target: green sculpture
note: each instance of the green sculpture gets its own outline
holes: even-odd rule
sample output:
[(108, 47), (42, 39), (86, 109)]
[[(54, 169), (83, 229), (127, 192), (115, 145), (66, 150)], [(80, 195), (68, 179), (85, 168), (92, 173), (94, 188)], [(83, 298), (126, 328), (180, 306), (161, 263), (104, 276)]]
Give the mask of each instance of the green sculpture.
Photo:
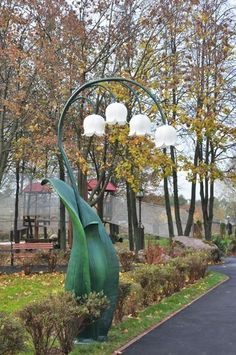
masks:
[(58, 194), (65, 205), (72, 221), (73, 229), (73, 244), (71, 252), (71, 256), (69, 261), (65, 283), (65, 289), (74, 292), (76, 296), (81, 296), (87, 294), (92, 291), (103, 291), (109, 300), (109, 308), (103, 313), (102, 318), (83, 332), (82, 336), (85, 338), (91, 338), (97, 340), (105, 340), (111, 324), (116, 304), (118, 293), (119, 265), (116, 253), (111, 241), (103, 225), (98, 216), (88, 204), (80, 197), (79, 202), (80, 210), (77, 205), (76, 197), (72, 188), (59, 179), (54, 178), (43, 180), (42, 184), (50, 183)]
[[(65, 286), (66, 290), (73, 291), (76, 296), (82, 296), (92, 291), (103, 291), (109, 300), (109, 307), (98, 321), (83, 332), (83, 337), (98, 340), (105, 340), (112, 322), (118, 296), (119, 270), (119, 262), (113, 245), (101, 221), (98, 216), (93, 210), (80, 196), (74, 175), (63, 146), (62, 132), (65, 118), (70, 107), (78, 100), (86, 101), (93, 107), (92, 101), (81, 93), (89, 88), (92, 93), (94, 88), (98, 87), (108, 92), (111, 97), (115, 100), (115, 96), (109, 88), (103, 83), (115, 82), (120, 84), (131, 92), (141, 111), (140, 94), (135, 88), (136, 87), (151, 99), (151, 105), (155, 105), (161, 116), (162, 122), (166, 122), (165, 117), (155, 96), (148, 90), (140, 84), (130, 79), (118, 78), (108, 78), (91, 81), (81, 86), (74, 91), (63, 109), (58, 125), (58, 145), (67, 170), (71, 186), (56, 178), (44, 179), (41, 184), (50, 183), (58, 194), (67, 209), (73, 224), (73, 243), (66, 277)], [(139, 114), (132, 117), (130, 121), (131, 132), (130, 135), (143, 135), (151, 133), (151, 123), (146, 115)], [(126, 123), (126, 119), (127, 111), (123, 104), (117, 103), (109, 105), (113, 107), (113, 112), (110, 111), (106, 121), (111, 124), (117, 123), (120, 125)], [(166, 125), (156, 130), (157, 146), (167, 146), (170, 138), (175, 138), (176, 134), (173, 127)], [(87, 117), (83, 122), (87, 124), (88, 136), (92, 136), (93, 122), (91, 125), (91, 118), (98, 122), (99, 128), (99, 135), (104, 132), (105, 122), (101, 116), (95, 114)]]

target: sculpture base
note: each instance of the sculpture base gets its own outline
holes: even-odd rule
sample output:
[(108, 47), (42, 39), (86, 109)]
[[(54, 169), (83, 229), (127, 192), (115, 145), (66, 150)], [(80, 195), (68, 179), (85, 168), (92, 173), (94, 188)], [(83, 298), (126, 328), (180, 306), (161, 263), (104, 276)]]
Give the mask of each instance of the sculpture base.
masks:
[(79, 338), (81, 337), (76, 338), (74, 342), (75, 346), (78, 345), (88, 345), (97, 343), (104, 342), (108, 339), (107, 338), (106, 336), (99, 336), (96, 340), (92, 338)]

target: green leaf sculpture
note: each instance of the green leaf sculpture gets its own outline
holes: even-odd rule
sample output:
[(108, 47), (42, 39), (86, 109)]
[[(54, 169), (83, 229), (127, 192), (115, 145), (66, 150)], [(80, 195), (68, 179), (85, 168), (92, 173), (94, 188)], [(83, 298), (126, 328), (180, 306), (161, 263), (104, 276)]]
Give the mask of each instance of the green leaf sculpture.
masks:
[[(65, 283), (65, 289), (74, 292), (76, 296), (82, 296), (90, 292), (94, 291), (98, 292), (103, 291), (109, 300), (109, 308), (105, 311), (100, 319), (94, 324), (86, 329), (82, 336), (85, 338), (90, 338), (103, 341), (106, 337), (112, 321), (113, 315), (116, 305), (118, 295), (119, 265), (117, 256), (111, 240), (98, 216), (90, 206), (80, 197), (79, 204), (77, 204), (75, 194), (72, 188), (64, 182), (55, 178), (42, 180), (42, 184), (50, 183), (58, 194), (65, 206), (72, 221), (73, 229), (73, 243)], [(79, 211), (78, 205), (81, 207)]]

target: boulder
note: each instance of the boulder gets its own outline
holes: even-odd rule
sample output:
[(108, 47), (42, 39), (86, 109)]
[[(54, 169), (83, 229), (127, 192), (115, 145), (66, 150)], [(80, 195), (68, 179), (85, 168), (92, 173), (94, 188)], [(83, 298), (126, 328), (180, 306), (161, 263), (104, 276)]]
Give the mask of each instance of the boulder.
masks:
[(220, 258), (220, 252), (218, 247), (214, 244), (209, 244), (203, 240), (191, 237), (183, 236), (177, 236), (172, 239), (173, 241), (174, 242), (184, 248), (189, 248), (195, 250), (205, 250), (211, 252), (212, 258), (213, 256), (214, 261), (218, 261)]

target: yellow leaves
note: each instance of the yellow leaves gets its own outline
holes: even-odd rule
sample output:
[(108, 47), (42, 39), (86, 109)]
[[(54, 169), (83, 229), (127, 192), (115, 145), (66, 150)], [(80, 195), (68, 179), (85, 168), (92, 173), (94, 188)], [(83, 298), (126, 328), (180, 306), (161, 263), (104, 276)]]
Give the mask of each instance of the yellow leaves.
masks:
[(23, 158), (25, 155), (28, 147), (30, 143), (30, 138), (28, 137), (21, 137), (16, 141), (15, 141), (13, 145), (14, 147), (14, 153), (13, 157), (15, 160), (19, 160)]
[(196, 182), (197, 180), (202, 181), (205, 179), (214, 180), (223, 178), (223, 174), (221, 170), (218, 168), (217, 164), (213, 163), (198, 162), (197, 166), (187, 159), (182, 157), (181, 159), (183, 163), (182, 168), (182, 170), (187, 172), (187, 180), (192, 182)]
[(128, 144), (128, 135), (129, 129), (128, 125), (124, 126), (120, 126), (114, 125), (116, 126), (112, 126), (108, 127), (107, 132), (108, 130), (108, 140), (111, 144), (115, 144), (113, 143), (117, 142), (124, 146), (127, 144)]
[(1, 99), (0, 102), (1, 105), (7, 110), (12, 113), (12, 114), (15, 119), (21, 116), (22, 108), (20, 104), (14, 99), (15, 100), (10, 99), (12, 100)]
[[(129, 90), (125, 87), (121, 85), (117, 85), (116, 83), (108, 84), (104, 83), (103, 86), (109, 88), (115, 96), (119, 98), (119, 101), (124, 103), (130, 100), (130, 94)], [(127, 78), (130, 76), (126, 74), (127, 75), (120, 75)]]
[(40, 128), (39, 124), (37, 123), (29, 125), (28, 129), (29, 131), (30, 132), (34, 134), (35, 133), (39, 132)]
[(83, 174), (87, 174), (89, 169), (89, 166), (87, 161), (80, 150), (77, 149), (79, 148), (72, 146), (68, 146), (67, 144), (66, 151), (66, 152), (70, 161), (74, 164), (79, 165), (80, 169), (82, 170)]
[(98, 152), (102, 152), (104, 149), (105, 148), (101, 145), (97, 146), (96, 145), (95, 150)]

